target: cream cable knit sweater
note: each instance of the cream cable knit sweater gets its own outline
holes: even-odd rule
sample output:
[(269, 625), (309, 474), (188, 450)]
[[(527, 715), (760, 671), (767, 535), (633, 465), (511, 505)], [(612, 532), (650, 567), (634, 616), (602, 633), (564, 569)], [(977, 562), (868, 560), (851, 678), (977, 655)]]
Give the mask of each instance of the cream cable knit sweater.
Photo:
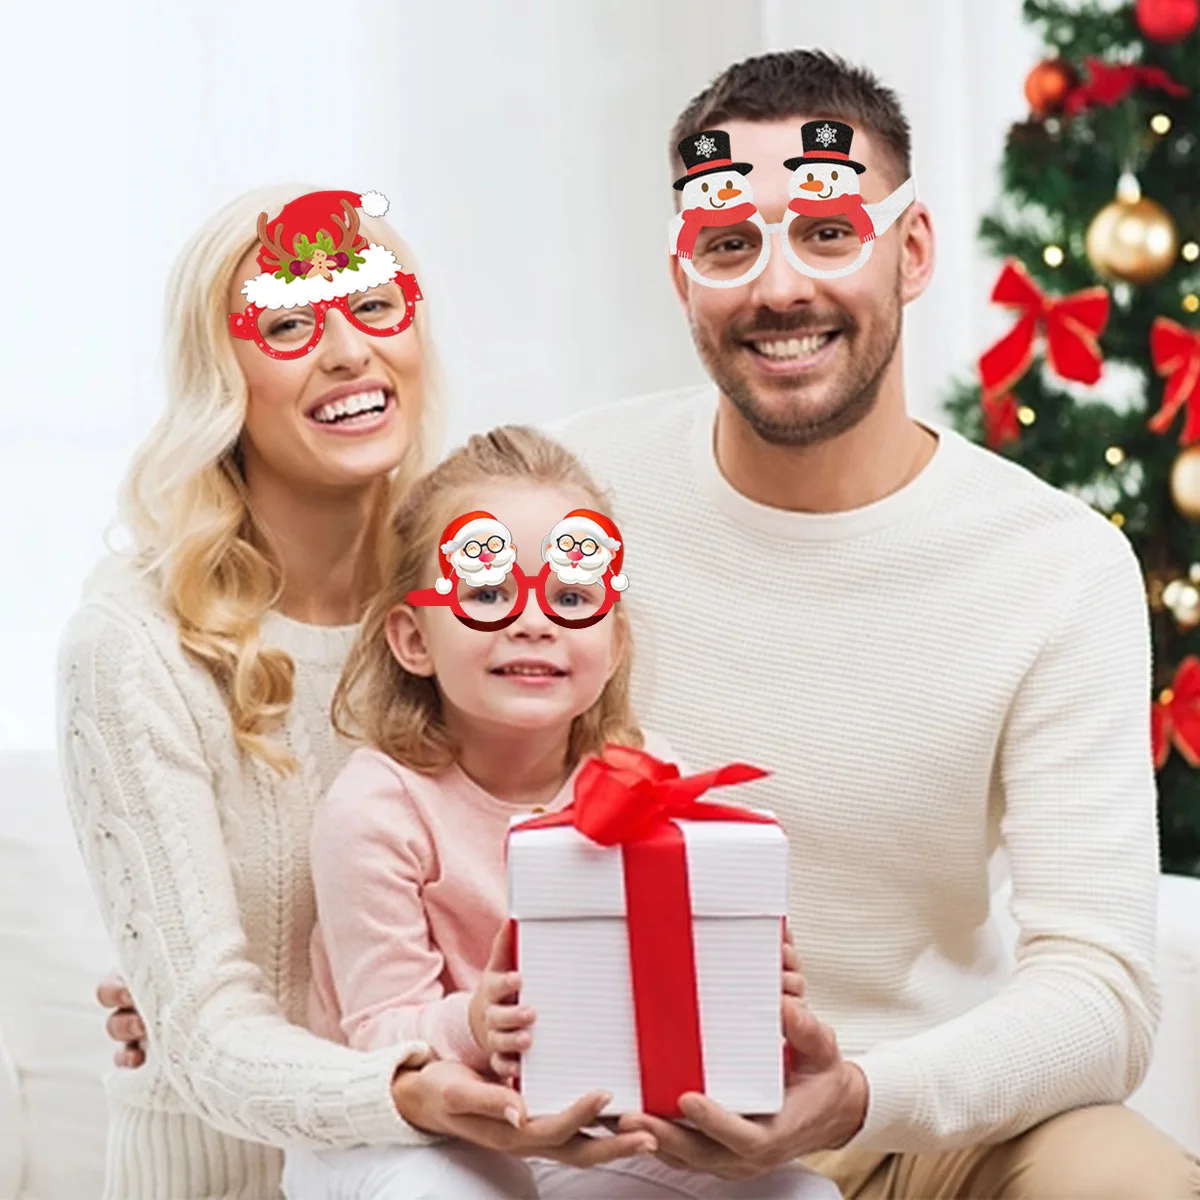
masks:
[(296, 776), (281, 779), (261, 763), (239, 760), (226, 707), (210, 676), (180, 650), (176, 628), (151, 589), (125, 562), (109, 561), (68, 625), (59, 649), (60, 753), (67, 793), (81, 848), (123, 971), (149, 1031), (147, 1065), (109, 1080), (111, 1116), (107, 1200), (264, 1200), (278, 1194), (283, 1145), (342, 1146), (429, 1141), (396, 1115), (389, 1085), (397, 1065), (425, 1050), (419, 1042), (365, 1054), (320, 1039), (303, 1029), (309, 981), (308, 938), (314, 919), (308, 839), (314, 805), (351, 750), (334, 737), (328, 715), (331, 695), (356, 628), (309, 627), (272, 613), (264, 625), (264, 640), (288, 651), (296, 662), (296, 696), (281, 737), (302, 764)]

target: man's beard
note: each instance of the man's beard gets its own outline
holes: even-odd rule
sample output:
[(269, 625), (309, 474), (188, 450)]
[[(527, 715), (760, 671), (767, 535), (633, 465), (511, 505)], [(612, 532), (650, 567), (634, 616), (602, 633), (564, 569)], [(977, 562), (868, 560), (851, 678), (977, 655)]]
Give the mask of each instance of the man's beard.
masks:
[[(891, 321), (886, 320), (863, 342), (859, 324), (847, 313), (839, 309), (830, 314), (802, 313), (787, 315), (762, 308), (745, 326), (728, 325), (721, 333), (719, 340), (692, 322), (693, 339), (712, 379), (759, 437), (768, 444), (786, 446), (811, 446), (841, 435), (859, 424), (875, 407), (884, 375), (901, 339), (901, 306), (898, 279)], [(851, 351), (847, 370), (828, 385), (829, 393), (817, 408), (806, 407), (803, 397), (812, 385), (766, 380), (752, 382), (735, 365), (739, 356), (748, 353), (742, 342), (756, 334), (776, 334), (785, 339), (836, 327)], [(800, 395), (794, 402), (787, 402), (792, 386)]]

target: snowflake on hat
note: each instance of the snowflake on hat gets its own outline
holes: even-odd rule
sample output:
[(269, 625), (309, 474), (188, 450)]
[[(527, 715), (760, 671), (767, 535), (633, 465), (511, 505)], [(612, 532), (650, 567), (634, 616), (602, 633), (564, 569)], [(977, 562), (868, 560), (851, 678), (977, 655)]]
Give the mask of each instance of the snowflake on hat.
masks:
[(438, 552), (441, 576), (434, 585), (438, 594), (447, 595), (454, 585), (454, 575), (472, 587), (494, 586), (503, 583), (517, 557), (509, 530), (489, 512), (476, 510), (459, 516), (447, 526)]
[(591, 585), (606, 579), (617, 592), (625, 591), (629, 581), (621, 571), (623, 552), (615, 524), (601, 513), (579, 508), (566, 515), (543, 541), (542, 559), (548, 561), (561, 583)]
[(359, 233), (359, 208), (369, 216), (380, 217), (388, 210), (388, 200), (379, 192), (322, 191), (305, 194), (285, 205), (277, 217), (269, 221), (265, 212), (260, 214), (257, 229), (262, 248), (256, 258), (262, 273), (246, 282), (242, 290), (250, 302), (264, 309), (291, 308), (334, 299), (374, 288), (392, 280), (400, 267), (391, 251), (369, 241)]

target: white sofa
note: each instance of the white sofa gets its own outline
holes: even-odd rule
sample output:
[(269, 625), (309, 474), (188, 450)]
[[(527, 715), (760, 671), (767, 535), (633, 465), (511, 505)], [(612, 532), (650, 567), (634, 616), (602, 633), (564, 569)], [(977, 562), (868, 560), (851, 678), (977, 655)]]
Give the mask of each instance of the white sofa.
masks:
[[(101, 1194), (104, 1132), (103, 1074), (110, 1068), (111, 1052), (93, 996), (96, 982), (113, 964), (78, 855), (50, 753), (0, 755), (0, 1200), (93, 1200)], [(1154, 1064), (1132, 1104), (1194, 1151), (1200, 1153), (1200, 881), (1165, 876), (1161, 892), (1160, 967), (1165, 990), (1165, 1007)], [(1002, 886), (996, 894), (1002, 911), (1007, 913)]]

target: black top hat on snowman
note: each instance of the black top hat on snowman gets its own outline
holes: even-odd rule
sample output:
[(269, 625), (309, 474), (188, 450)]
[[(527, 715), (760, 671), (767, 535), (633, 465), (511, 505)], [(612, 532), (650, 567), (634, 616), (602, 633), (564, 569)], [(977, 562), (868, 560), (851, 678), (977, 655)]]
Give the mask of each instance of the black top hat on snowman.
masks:
[(854, 131), (850, 125), (840, 121), (823, 119), (806, 122), (801, 128), (803, 152), (801, 156), (788, 159), (782, 164), (789, 170), (794, 170), (805, 163), (829, 163), (848, 166), (860, 174), (866, 169), (861, 163), (850, 160), (849, 155)]
[(687, 173), (673, 183), (675, 190), (682, 190), (689, 181), (698, 177), (731, 169), (745, 175), (753, 169), (751, 163), (733, 162), (729, 135), (721, 130), (708, 130), (691, 135), (678, 143), (678, 149)]

